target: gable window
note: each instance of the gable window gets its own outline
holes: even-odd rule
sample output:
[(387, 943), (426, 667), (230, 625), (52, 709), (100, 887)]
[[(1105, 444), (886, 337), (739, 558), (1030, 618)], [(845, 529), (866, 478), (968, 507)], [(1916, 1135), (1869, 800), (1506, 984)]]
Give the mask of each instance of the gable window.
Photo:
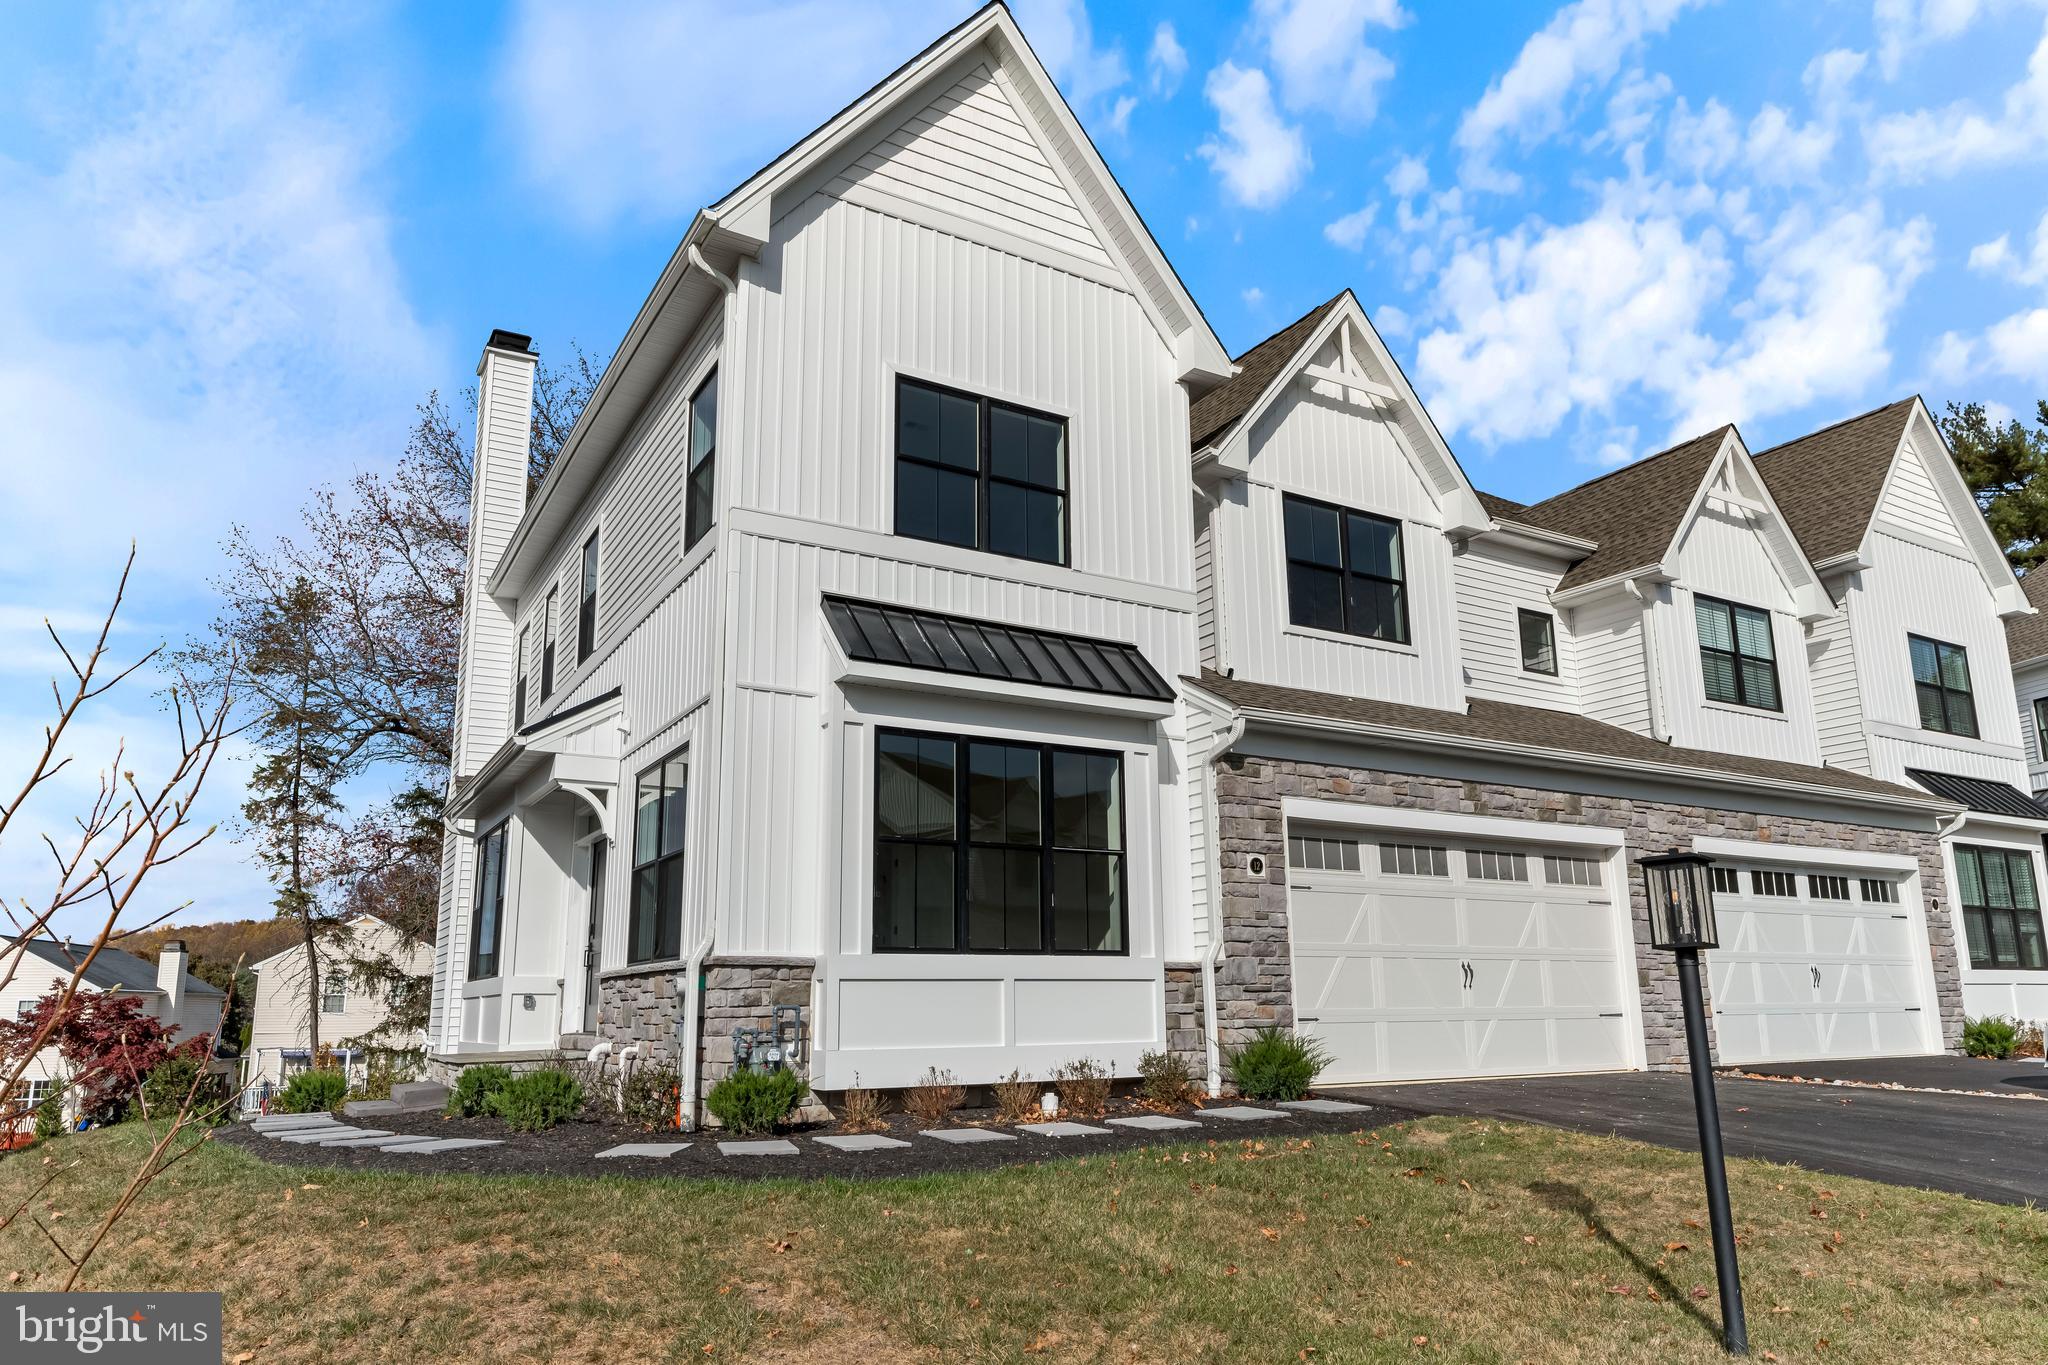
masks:
[(502, 823), (478, 840), (476, 887), (471, 937), (468, 977), (472, 980), (484, 980), (498, 976), (505, 887), (505, 850), (507, 825)]
[(895, 530), (899, 535), (1052, 564), (1068, 563), (1068, 452), (1064, 419), (1013, 405), (899, 377), (897, 388)]
[(1908, 635), (1920, 720), (1923, 728), (1973, 738), (1978, 735), (1966, 649), (1962, 647), (1915, 635)]
[(555, 677), (556, 626), (558, 606), (558, 589), (551, 586), (545, 599), (543, 619), (541, 623), (542, 641), (542, 652), (539, 700), (544, 704), (552, 694)]
[(594, 650), (598, 580), (599, 546), (598, 532), (594, 531), (583, 547), (578, 615), (577, 661), (579, 665), (588, 660)]
[(629, 917), (628, 960), (633, 963), (672, 959), (682, 955), (682, 918), (688, 769), (685, 750), (679, 750), (641, 773), (636, 786), (633, 850), (634, 864)]
[(346, 982), (344, 977), (338, 973), (331, 973), (322, 981), (322, 1014), (340, 1014), (344, 1012), (346, 1003)]
[(2044, 949), (2043, 925), (2031, 853), (1959, 844), (1954, 851), (1968, 948), (1973, 969), (2048, 970), (2048, 949)]
[(1114, 753), (887, 729), (878, 733), (876, 751), (874, 944), (877, 951), (1122, 954), (1127, 930), (1122, 758)]
[(1775, 659), (1771, 616), (1768, 612), (1708, 597), (1695, 596), (1695, 611), (1705, 696), (1711, 701), (1773, 711), (1782, 710)]
[(1521, 666), (1524, 671), (1557, 676), (1558, 668), (1555, 642), (1554, 617), (1549, 613), (1522, 608), (1517, 610), (1518, 620)]
[(692, 548), (713, 525), (715, 512), (718, 376), (715, 369), (704, 381), (690, 400), (689, 419), (689, 447), (685, 513), (684, 550)]
[(531, 626), (522, 626), (518, 635), (516, 661), (517, 676), (515, 684), (514, 713), (514, 729), (524, 728), (527, 708), (528, 676), (528, 651)]
[(1405, 644), (1410, 640), (1405, 597), (1405, 571), (1401, 527), (1397, 521), (1288, 494), (1282, 498), (1290, 621), (1295, 625)]

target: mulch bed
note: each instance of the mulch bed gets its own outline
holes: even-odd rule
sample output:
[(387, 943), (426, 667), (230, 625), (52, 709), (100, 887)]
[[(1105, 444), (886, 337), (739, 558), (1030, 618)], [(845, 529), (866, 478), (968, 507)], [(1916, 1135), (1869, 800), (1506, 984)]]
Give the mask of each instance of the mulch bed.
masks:
[[(1239, 1148), (1239, 1144), (1349, 1134), (1419, 1117), (1408, 1111), (1377, 1104), (1364, 1111), (1326, 1114), (1289, 1110), (1286, 1118), (1247, 1121), (1209, 1120), (1199, 1128), (1152, 1131), (1109, 1126), (1109, 1133), (1056, 1139), (1020, 1132), (1013, 1141), (956, 1144), (918, 1135), (918, 1123), (902, 1112), (886, 1116), (886, 1135), (911, 1142), (908, 1147), (848, 1153), (807, 1139), (848, 1131), (836, 1123), (797, 1125), (776, 1134), (796, 1143), (796, 1155), (727, 1156), (716, 1145), (730, 1135), (714, 1129), (690, 1134), (653, 1133), (602, 1119), (583, 1118), (541, 1133), (515, 1133), (495, 1118), (448, 1118), (435, 1114), (403, 1114), (341, 1120), (356, 1127), (430, 1136), (498, 1139), (503, 1145), (418, 1154), (288, 1143), (261, 1136), (246, 1123), (218, 1129), (214, 1138), (281, 1165), (382, 1172), (590, 1177), (760, 1179), (878, 1179), (983, 1171), (1154, 1148)], [(669, 1156), (596, 1158), (598, 1152), (628, 1142), (683, 1142), (692, 1146)], [(989, 1110), (962, 1109), (948, 1126), (978, 1126), (1011, 1132)], [(1113, 1101), (1106, 1118), (1157, 1112), (1123, 1101)]]

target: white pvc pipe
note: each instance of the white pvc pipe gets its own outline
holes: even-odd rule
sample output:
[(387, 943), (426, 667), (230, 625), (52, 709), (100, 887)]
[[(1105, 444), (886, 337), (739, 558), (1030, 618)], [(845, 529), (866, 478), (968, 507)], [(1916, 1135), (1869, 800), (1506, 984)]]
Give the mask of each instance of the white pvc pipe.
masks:
[(686, 1009), (683, 1054), (677, 1061), (681, 1076), (678, 1122), (681, 1131), (696, 1131), (696, 1111), (701, 1071), (698, 1059), (702, 1015), (701, 986), (703, 963), (711, 951), (716, 931), (707, 934), (689, 957), (686, 972)]

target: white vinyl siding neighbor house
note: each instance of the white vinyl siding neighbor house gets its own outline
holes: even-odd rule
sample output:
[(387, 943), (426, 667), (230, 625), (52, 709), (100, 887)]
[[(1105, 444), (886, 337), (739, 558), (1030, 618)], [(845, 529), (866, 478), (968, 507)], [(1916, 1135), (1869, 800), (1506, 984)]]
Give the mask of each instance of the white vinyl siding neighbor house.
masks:
[[(349, 958), (383, 958), (408, 975), (423, 976), (431, 969), (432, 949), (412, 941), (373, 916), (360, 915), (348, 922), (346, 942), (321, 945), (327, 973), (321, 981), (318, 1025), (322, 1047), (344, 1056), (352, 1079), (363, 1077), (366, 1051), (359, 1041), (382, 1030), (390, 1016), (391, 1000), (351, 979)], [(250, 1042), (243, 1056), (240, 1082), (251, 1105), (315, 1059), (310, 1050), (308, 967), (303, 946), (295, 945), (250, 966), (257, 981), (250, 1018)], [(418, 1038), (377, 1038), (377, 1046), (394, 1050), (417, 1048)]]

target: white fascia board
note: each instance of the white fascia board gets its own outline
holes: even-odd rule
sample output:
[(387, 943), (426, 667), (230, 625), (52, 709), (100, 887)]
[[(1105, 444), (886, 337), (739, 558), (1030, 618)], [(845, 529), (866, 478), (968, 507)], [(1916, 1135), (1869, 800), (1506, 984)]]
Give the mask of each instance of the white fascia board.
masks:
[(1971, 830), (1985, 827), (2028, 836), (2037, 846), (2044, 835), (2048, 835), (2048, 820), (2033, 820), (2021, 817), (1970, 810), (1966, 810), (1961, 825), (1955, 830), (1949, 832), (1948, 839), (1952, 841), (1959, 837), (1967, 839)]
[(1569, 590), (1551, 593), (1552, 604), (1560, 608), (1576, 606), (1626, 589), (1639, 580), (1653, 582), (1674, 582), (1674, 576), (1663, 562), (1642, 565)]
[(1281, 803), (1286, 820), (1329, 826), (1386, 829), (1508, 841), (1610, 848), (1624, 848), (1628, 831), (1608, 827), (1477, 816), (1287, 796)]
[(1496, 519), (1479, 535), (1484, 539), (1506, 541), (1519, 547), (1570, 560), (1582, 558), (1597, 549), (1597, 542), (1535, 527), (1507, 519)]
[(1724, 837), (1698, 836), (1690, 841), (1693, 850), (1709, 856), (1741, 859), (1745, 861), (1850, 869), (1880, 870), (1911, 873), (1919, 871), (1919, 861), (1912, 856), (1839, 849), (1811, 848), (1771, 841), (1733, 839)]
[(1878, 513), (1892, 487), (1901, 454), (1916, 425), (1922, 430), (1926, 455), (1920, 463), (1933, 482), (1992, 596), (2001, 620), (2031, 611), (2015, 574), (1955, 464), (1953, 455), (1923, 401), (1916, 396), (1912, 414), (1905, 426), (1859, 544), (1859, 555), (1868, 561), (1872, 556), (1872, 538), (1878, 534)]
[[(1773, 522), (1791, 550), (1776, 545), (1767, 528), (1758, 532), (1768, 558), (1793, 599), (1795, 611), (1803, 625), (1831, 617), (1834, 607), (1814, 566), (1797, 544), (1797, 538), (1777, 505), (1738, 432), (1732, 428), (1727, 431), (1663, 557), (1669, 561), (1710, 500), (1727, 500)], [(1710, 491), (1724, 469), (1733, 485), (1739, 476), (1752, 490), (1732, 500)]]

